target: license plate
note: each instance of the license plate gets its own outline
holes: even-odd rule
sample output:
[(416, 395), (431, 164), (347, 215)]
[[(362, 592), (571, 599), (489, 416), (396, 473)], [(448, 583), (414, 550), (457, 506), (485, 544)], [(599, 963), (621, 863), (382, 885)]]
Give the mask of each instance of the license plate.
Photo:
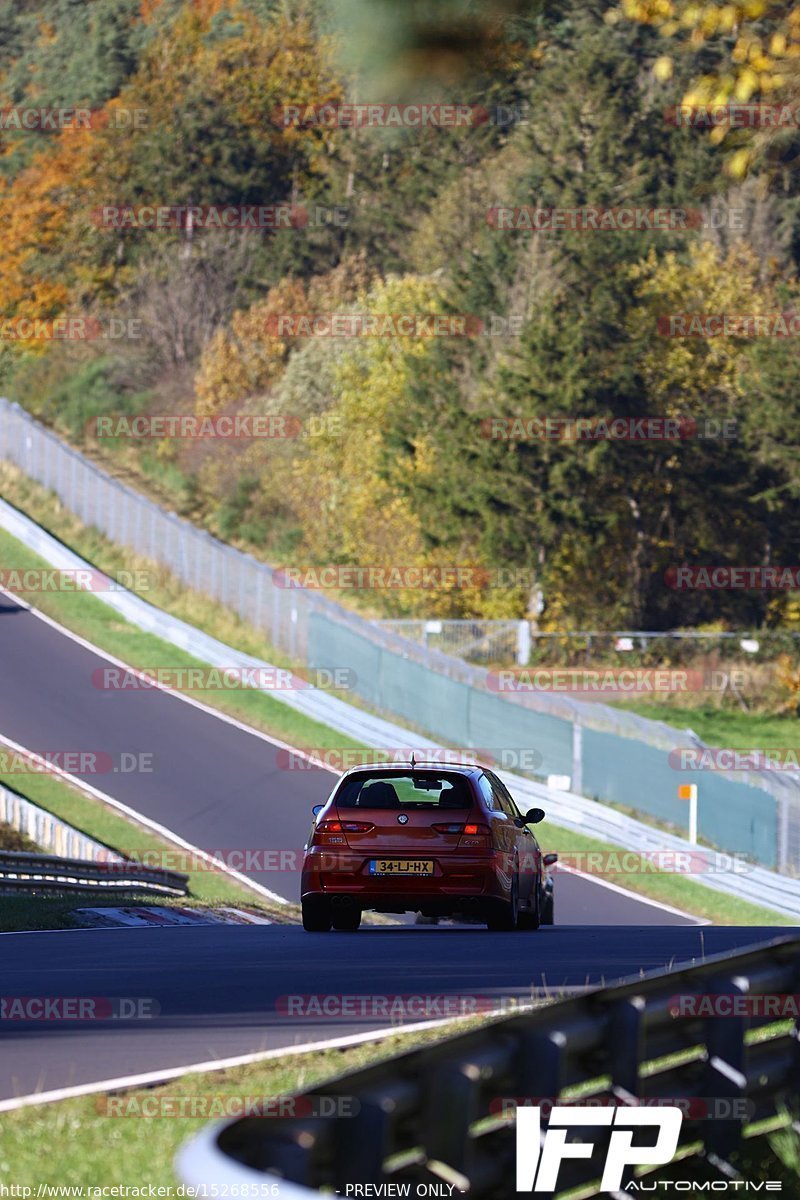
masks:
[(375, 875), (400, 876), (413, 876), (417, 877), (434, 875), (434, 862), (430, 860), (391, 860), (380, 859), (369, 861), (369, 873)]

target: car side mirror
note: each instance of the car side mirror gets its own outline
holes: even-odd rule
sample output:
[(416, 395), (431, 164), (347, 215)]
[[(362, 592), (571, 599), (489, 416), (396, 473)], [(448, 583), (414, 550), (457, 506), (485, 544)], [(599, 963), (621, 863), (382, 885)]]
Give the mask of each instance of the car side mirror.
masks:
[(318, 804), (313, 806), (312, 811), (312, 815), (316, 818), (321, 812), (325, 806), (324, 804)]
[(524, 818), (525, 824), (536, 824), (544, 820), (546, 815), (543, 809), (539, 808), (532, 808), (527, 811)]
[(558, 853), (548, 853), (543, 856), (543, 862), (546, 867), (554, 866), (558, 860)]

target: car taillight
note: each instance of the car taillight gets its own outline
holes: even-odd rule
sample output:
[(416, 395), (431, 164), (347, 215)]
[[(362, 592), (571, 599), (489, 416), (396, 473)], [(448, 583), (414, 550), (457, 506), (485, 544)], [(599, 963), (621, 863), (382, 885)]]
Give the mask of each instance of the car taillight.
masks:
[(490, 826), (473, 822), (469, 822), (463, 825), (459, 842), (459, 848), (479, 848), (486, 849), (491, 848), (492, 842)]
[(324, 819), (315, 827), (311, 843), (318, 846), (330, 846), (335, 845), (348, 846), (346, 833), (366, 833), (375, 827), (369, 822), (343, 821), (336, 819)]

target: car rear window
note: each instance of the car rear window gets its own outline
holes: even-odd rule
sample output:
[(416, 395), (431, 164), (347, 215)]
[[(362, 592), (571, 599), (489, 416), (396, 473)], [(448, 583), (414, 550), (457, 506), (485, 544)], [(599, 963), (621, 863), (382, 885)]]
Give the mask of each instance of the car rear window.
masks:
[(336, 798), (337, 808), (414, 808), (469, 809), (472, 804), (472, 796), (468, 782), (464, 776), (424, 772), (409, 774), (368, 775), (350, 777), (343, 785)]

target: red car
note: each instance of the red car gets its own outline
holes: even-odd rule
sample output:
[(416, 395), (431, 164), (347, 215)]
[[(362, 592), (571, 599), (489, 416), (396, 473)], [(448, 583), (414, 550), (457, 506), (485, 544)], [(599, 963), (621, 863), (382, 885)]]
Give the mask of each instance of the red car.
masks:
[(549, 869), (558, 856), (543, 854), (530, 826), (544, 820), (545, 812), (537, 807), (522, 813), (501, 781), (492, 772), (478, 766), (439, 766), (415, 762), (406, 766), (371, 765), (352, 769), (340, 779), (326, 804), (314, 807), (315, 822), (305, 851), (301, 889), (303, 924), (306, 931), (357, 930), (365, 909), (386, 913), (416, 912), (428, 917), (460, 914), (484, 921), (491, 930), (535, 929), (553, 922), (553, 880)]

